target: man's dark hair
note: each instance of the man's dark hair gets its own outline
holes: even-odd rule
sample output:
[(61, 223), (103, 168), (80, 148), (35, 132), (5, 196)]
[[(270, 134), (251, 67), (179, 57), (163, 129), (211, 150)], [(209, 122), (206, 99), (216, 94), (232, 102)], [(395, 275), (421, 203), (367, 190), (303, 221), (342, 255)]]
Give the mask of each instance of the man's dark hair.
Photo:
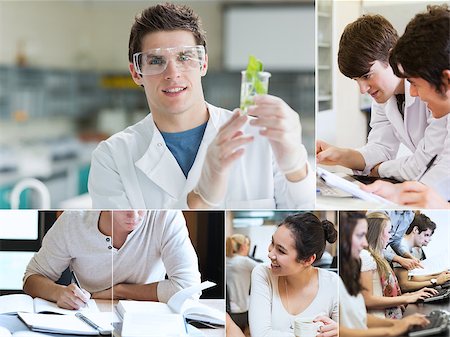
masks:
[(192, 9), (187, 6), (168, 3), (164, 3), (149, 7), (136, 16), (135, 21), (132, 26), (129, 41), (129, 49), (128, 56), (130, 62), (133, 62), (133, 54), (135, 53), (142, 52), (142, 40), (145, 35), (152, 32), (182, 30), (192, 32), (195, 38), (197, 45), (202, 45), (206, 48), (206, 38), (204, 30), (202, 28), (201, 21), (199, 17)]
[(340, 40), (338, 55), (338, 65), (342, 74), (350, 78), (360, 77), (369, 72), (372, 65), (375, 61), (380, 61), (387, 65), (389, 58), (389, 52), (394, 46), (398, 39), (398, 34), (390, 22), (380, 15), (364, 15), (346, 26)]
[(432, 234), (433, 234), (436, 228), (436, 224), (427, 216), (425, 214), (419, 213), (414, 216), (414, 218), (406, 232), (406, 234), (410, 234), (414, 228), (415, 227), (417, 227), (420, 233), (429, 229), (431, 230)]
[(442, 73), (445, 70), (450, 69), (450, 14), (447, 4), (439, 6), (427, 6), (427, 12), (418, 14), (408, 23), (405, 32), (396, 45), (392, 50), (389, 62), (396, 76), (403, 78), (410, 77), (419, 77), (427, 81), (435, 88), (438, 93), (445, 95), (446, 90), (443, 86)]

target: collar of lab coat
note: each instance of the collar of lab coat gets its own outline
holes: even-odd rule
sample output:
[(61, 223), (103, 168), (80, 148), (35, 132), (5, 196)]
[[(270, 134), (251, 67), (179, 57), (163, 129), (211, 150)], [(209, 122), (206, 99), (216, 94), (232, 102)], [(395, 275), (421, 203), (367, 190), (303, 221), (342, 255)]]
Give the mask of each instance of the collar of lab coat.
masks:
[(414, 145), (408, 132), (406, 126), (408, 118), (415, 118), (415, 116), (410, 116), (410, 113), (408, 113), (417, 98), (410, 95), (410, 84), (405, 78), (404, 82), (405, 96), (404, 119), (398, 110), (396, 97), (394, 95), (388, 99), (388, 101), (383, 104), (380, 104), (384, 109), (387, 118), (393, 125), (397, 125), (396, 129), (399, 135), (400, 135), (404, 142), (408, 142), (408, 148), (414, 148)]
[(135, 166), (143, 172), (149, 179), (172, 197), (178, 199), (181, 195), (186, 194), (193, 189), (200, 176), (202, 166), (207, 148), (214, 138), (217, 133), (220, 126), (220, 121), (223, 110), (205, 102), (209, 112), (209, 118), (201, 143), (194, 162), (187, 178), (184, 175), (178, 163), (173, 155), (166, 145), (164, 140), (151, 115), (147, 116), (145, 126), (150, 134), (150, 142), (148, 147), (143, 156), (135, 162)]

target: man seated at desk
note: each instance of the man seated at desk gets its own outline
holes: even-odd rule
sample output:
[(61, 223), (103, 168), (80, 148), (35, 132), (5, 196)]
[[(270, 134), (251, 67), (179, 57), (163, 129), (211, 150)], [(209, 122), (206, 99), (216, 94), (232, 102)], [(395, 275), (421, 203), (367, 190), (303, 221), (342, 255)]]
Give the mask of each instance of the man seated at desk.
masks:
[[(414, 218), (401, 241), (403, 248), (416, 258), (423, 261), (426, 257), (422, 247), (428, 245), (436, 228), (436, 224), (427, 216), (425, 214), (417, 213)], [(408, 276), (408, 270), (403, 268), (400, 264), (394, 262), (394, 270), (399, 282), (402, 292), (409, 292), (417, 290), (426, 287), (440, 285), (450, 280), (450, 272), (444, 271), (438, 274), (415, 276)]]
[[(181, 289), (200, 283), (200, 274), (198, 270), (198, 259), (189, 237), (184, 217), (180, 211), (134, 211), (66, 211), (62, 214), (44, 237), (41, 248), (30, 261), (25, 272), (23, 287), (25, 292), (34, 297), (39, 297), (55, 302), (61, 307), (71, 309), (80, 309), (91, 297), (97, 299), (125, 299), (167, 302), (171, 296)], [(65, 286), (54, 283), (68, 266), (76, 274), (80, 287), (74, 284)]]

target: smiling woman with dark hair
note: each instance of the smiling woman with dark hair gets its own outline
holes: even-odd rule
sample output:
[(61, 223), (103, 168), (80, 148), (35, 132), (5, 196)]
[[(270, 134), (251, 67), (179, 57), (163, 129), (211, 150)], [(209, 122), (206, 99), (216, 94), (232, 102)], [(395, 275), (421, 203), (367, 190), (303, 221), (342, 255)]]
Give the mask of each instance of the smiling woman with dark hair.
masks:
[(255, 337), (280, 336), (293, 337), (294, 319), (299, 318), (310, 318), (323, 323), (318, 336), (325, 336), (322, 334), (328, 332), (327, 336), (337, 336), (338, 330), (337, 324), (338, 316), (337, 287), (337, 275), (324, 269), (313, 267), (313, 262), (321, 258), (327, 242), (334, 243), (337, 238), (337, 231), (329, 220), (320, 221), (313, 213), (300, 213), (288, 217), (280, 224), (272, 237), (272, 241), (268, 249), (268, 256), (271, 261), (271, 266), (263, 265), (257, 266), (252, 272), (252, 287), (250, 299), (249, 319), (251, 335)]

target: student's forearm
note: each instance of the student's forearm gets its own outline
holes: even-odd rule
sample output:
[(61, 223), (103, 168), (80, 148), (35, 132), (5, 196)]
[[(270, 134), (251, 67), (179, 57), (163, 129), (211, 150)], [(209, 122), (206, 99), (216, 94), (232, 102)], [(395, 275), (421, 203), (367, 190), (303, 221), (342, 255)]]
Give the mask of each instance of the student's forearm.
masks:
[(419, 290), (425, 287), (431, 287), (433, 286), (430, 280), (425, 280), (421, 281), (408, 281), (401, 283), (400, 282), (401, 290), (404, 292), (409, 292)]
[(344, 153), (342, 157), (341, 156), (341, 161), (342, 165), (350, 169), (363, 171), (366, 167), (366, 163), (364, 158), (360, 152), (352, 149), (343, 149)]
[(113, 298), (116, 299), (143, 300), (150, 301), (159, 301), (157, 295), (157, 290), (158, 282), (148, 284), (126, 284), (124, 283), (113, 286)]
[(380, 327), (392, 327), (394, 323), (393, 319), (381, 318), (371, 314), (368, 314), (367, 317), (367, 325), (369, 328)]
[(37, 274), (35, 274), (28, 277), (25, 283), (23, 288), (24, 292), (33, 297), (39, 297), (53, 302), (57, 302), (59, 293), (65, 286), (57, 284), (53, 281), (44, 276)]
[(375, 296), (371, 294), (364, 294), (364, 292), (363, 291), (364, 300), (367, 308), (370, 309), (383, 309), (407, 304), (406, 298), (403, 296), (396, 296), (392, 297), (382, 296)]
[(381, 327), (365, 329), (351, 329), (344, 327), (340, 326), (339, 331), (339, 336), (342, 337), (385, 337), (396, 336), (391, 332), (389, 327)]

